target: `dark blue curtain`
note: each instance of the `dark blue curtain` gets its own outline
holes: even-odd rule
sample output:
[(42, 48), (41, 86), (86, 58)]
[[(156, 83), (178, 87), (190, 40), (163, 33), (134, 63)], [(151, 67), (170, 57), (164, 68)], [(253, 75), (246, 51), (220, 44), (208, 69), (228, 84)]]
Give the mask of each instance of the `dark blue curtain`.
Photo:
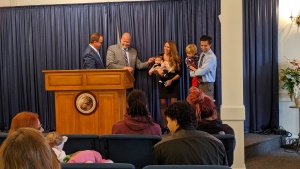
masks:
[[(163, 52), (163, 47), (166, 40), (173, 40), (177, 44), (178, 52), (184, 62), (185, 56), (186, 58), (185, 47), (191, 43), (196, 43), (199, 49), (199, 45), (200, 37), (204, 34), (211, 35), (214, 39), (213, 49), (217, 56), (220, 57), (220, 23), (218, 17), (220, 13), (220, 1), (215, 1), (202, 0), (196, 1), (161, 1), (153, 3), (154, 2), (116, 3), (111, 5), (112, 9), (111, 16), (113, 18), (117, 18), (116, 22), (120, 23), (119, 28), (120, 32), (130, 32), (132, 36), (132, 42), (131, 46), (138, 49), (140, 59), (144, 61), (148, 60), (149, 57), (152, 57)], [(158, 92), (156, 82), (152, 77), (148, 75), (148, 70), (136, 71), (135, 78), (136, 78), (135, 87), (144, 91), (147, 93), (150, 104), (149, 105), (150, 111), (155, 119), (159, 122), (161, 121)], [(191, 87), (189, 73), (183, 61), (182, 63), (182, 76), (180, 80), (181, 84), (180, 99), (182, 100), (186, 98), (190, 85)], [(219, 94), (218, 100), (220, 104), (221, 92), (220, 71), (218, 75), (219, 82), (217, 86), (216, 94)], [(218, 59), (219, 63), (217, 64), (221, 65), (220, 59)]]
[(256, 0), (244, 0), (243, 3), (244, 45), (244, 66), (244, 103), (246, 111), (245, 132), (261, 132), (265, 130), (279, 125), (279, 114), (278, 91), (278, 0), (270, 0), (266, 1)]
[[(162, 52), (164, 42), (171, 39), (175, 41), (182, 60), (186, 57), (184, 48), (191, 43), (195, 43), (199, 48), (199, 39), (204, 33), (213, 37), (213, 44), (212, 48), (218, 58), (216, 93), (217, 104), (221, 105), (221, 79), (220, 67), (221, 63), (220, 44), (220, 23), (218, 17), (220, 13), (220, 0), (166, 0), (162, 1), (130, 2), (68, 5), (36, 6), (0, 8), (0, 60), (1, 64), (0, 81), (0, 90), (1, 94), (0, 101), (0, 129), (5, 131), (9, 128), (11, 119), (20, 111), (32, 111), (39, 114), (45, 130), (55, 130), (54, 92), (45, 91), (44, 77), (42, 70), (82, 69), (82, 54), (89, 42), (89, 35), (94, 31), (104, 34), (104, 42), (100, 52), (104, 61), (108, 46), (118, 42), (118, 34), (126, 31), (132, 34), (132, 47), (136, 48), (139, 54), (139, 58), (143, 61)], [(148, 70), (135, 71), (135, 88), (145, 91), (149, 99), (149, 109), (155, 120), (160, 121), (159, 102), (155, 78), (147, 74)], [(186, 98), (190, 84), (190, 79), (186, 66), (182, 62), (181, 92), (180, 100)]]

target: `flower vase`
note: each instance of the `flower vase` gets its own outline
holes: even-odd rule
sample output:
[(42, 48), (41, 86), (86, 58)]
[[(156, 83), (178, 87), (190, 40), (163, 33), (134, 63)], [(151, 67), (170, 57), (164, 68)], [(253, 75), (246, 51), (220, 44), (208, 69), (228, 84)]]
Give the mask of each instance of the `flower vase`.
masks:
[(298, 98), (294, 97), (295, 107), (300, 107), (300, 100)]

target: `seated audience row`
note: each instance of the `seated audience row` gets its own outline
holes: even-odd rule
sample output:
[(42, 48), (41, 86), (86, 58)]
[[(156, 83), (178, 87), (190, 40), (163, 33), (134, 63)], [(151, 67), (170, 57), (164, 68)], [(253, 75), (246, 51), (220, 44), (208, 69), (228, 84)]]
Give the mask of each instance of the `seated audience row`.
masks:
[[(207, 133), (215, 134), (222, 132), (232, 134), (234, 134), (233, 130), (228, 125), (224, 125), (218, 118), (218, 113), (215, 105), (211, 98), (207, 96), (196, 87), (191, 87), (189, 96), (187, 98), (188, 102), (182, 101), (175, 102), (168, 107), (165, 113), (166, 118), (171, 135), (164, 136), (162, 141), (155, 145), (153, 150), (154, 164), (190, 164), (227, 165), (226, 153), (223, 144), (217, 139)], [(161, 136), (161, 129), (159, 125), (155, 123), (147, 110), (147, 99), (145, 93), (139, 90), (134, 90), (127, 96), (127, 112), (124, 116), (124, 120), (119, 121), (113, 125), (112, 130), (113, 134), (148, 134)], [(30, 127), (41, 133), (44, 131), (40, 122), (37, 114), (30, 112), (21, 112), (14, 117), (12, 121), (9, 136), (16, 131), (24, 127)], [(51, 156), (58, 157), (51, 161), (63, 162), (68, 156), (64, 153), (63, 148), (64, 144), (67, 140), (66, 136), (62, 136), (55, 132), (51, 132), (46, 137), (49, 144), (52, 149)], [(98, 152), (88, 150), (84, 151), (76, 152), (73, 156), (69, 158), (69, 162), (113, 162), (109, 160), (102, 159), (101, 154)], [(174, 150), (174, 146), (180, 148)], [(5, 149), (3, 145), (0, 150)], [(5, 158), (1, 156), (2, 161)]]

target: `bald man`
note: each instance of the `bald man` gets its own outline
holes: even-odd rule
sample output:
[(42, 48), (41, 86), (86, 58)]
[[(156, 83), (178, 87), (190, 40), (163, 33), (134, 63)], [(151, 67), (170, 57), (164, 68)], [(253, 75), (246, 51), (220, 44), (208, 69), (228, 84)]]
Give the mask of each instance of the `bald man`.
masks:
[(149, 68), (150, 63), (154, 62), (154, 58), (152, 57), (147, 60), (149, 61), (144, 62), (140, 61), (138, 57), (138, 55), (136, 49), (130, 47), (131, 40), (131, 36), (128, 32), (124, 32), (120, 40), (120, 44), (110, 45), (107, 51), (106, 62), (106, 67), (109, 69), (127, 69), (133, 76), (135, 68), (140, 69), (144, 69)]

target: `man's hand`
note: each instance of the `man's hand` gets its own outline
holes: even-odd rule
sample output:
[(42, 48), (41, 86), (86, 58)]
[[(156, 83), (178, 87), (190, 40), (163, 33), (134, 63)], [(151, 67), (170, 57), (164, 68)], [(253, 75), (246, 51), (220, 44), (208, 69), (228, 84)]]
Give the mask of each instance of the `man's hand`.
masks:
[(148, 59), (147, 64), (149, 64), (153, 62), (154, 62), (155, 58), (156, 57), (152, 57)]
[(124, 67), (124, 69), (127, 69), (131, 74), (133, 72), (133, 68), (131, 67)]
[(189, 66), (190, 71), (194, 71), (197, 70), (195, 67), (191, 66)]

